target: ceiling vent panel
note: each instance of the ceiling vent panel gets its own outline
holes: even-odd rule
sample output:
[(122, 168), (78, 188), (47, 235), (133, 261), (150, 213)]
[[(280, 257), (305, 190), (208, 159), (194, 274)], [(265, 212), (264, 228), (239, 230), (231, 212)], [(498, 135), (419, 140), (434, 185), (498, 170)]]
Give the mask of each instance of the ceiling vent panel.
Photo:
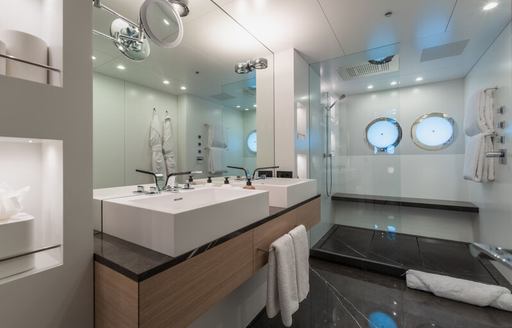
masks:
[(392, 60), (386, 63), (380, 64), (372, 64), (367, 61), (362, 62), (354, 65), (342, 66), (337, 69), (339, 76), (344, 80), (351, 80), (388, 73), (397, 72), (399, 69), (399, 56), (395, 55)]
[(210, 97), (220, 101), (224, 101), (233, 99), (236, 97), (231, 96), (231, 95), (224, 92), (223, 93), (215, 94), (217, 95), (213, 95)]
[(423, 49), (421, 56), (421, 62), (423, 62), (445, 58), (461, 55), (464, 51), (469, 41), (469, 39), (465, 40), (459, 41), (433, 47)]

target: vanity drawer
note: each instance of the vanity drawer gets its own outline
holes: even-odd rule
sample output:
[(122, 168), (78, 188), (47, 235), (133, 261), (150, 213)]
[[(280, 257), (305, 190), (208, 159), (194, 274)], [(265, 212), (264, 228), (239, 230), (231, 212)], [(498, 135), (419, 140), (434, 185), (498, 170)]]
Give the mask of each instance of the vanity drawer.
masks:
[(175, 327), (186, 327), (212, 306), (217, 303), (251, 277), (253, 273), (252, 230), (211, 249), (150, 278), (140, 283), (139, 301), (140, 311), (140, 327)]
[(261, 251), (262, 250), (268, 250), (273, 241), (274, 241), (284, 234), (288, 233), (292, 229), (296, 226), (295, 212), (291, 211), (281, 216), (262, 225), (254, 229), (254, 273), (266, 264), (268, 260), (268, 253)]

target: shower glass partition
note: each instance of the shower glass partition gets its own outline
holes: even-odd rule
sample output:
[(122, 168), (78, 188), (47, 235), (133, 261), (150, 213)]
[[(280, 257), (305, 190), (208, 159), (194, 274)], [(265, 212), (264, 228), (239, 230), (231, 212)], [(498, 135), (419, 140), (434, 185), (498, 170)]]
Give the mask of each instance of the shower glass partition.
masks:
[[(390, 62), (378, 65), (370, 64), (368, 60), (385, 58), (398, 52), (398, 48), (394, 46), (346, 56), (310, 65), (310, 98), (311, 154), (310, 161), (312, 177), (317, 179), (322, 196), (322, 224), (312, 232), (312, 239), (314, 243), (342, 228), (353, 227), (376, 230), (391, 234), (402, 231), (401, 208), (371, 203), (372, 199), (392, 196), (402, 197), (401, 161), (402, 137), (400, 114), (399, 67), (399, 56), (394, 56)], [(325, 250), (336, 251), (329, 246), (324, 244)]]

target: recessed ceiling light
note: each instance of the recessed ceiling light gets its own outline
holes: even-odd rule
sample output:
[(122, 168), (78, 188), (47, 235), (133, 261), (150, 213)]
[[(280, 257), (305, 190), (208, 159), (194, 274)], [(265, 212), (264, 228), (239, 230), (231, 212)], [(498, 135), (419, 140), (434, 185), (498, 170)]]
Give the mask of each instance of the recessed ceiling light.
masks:
[(92, 55), (94, 56), (91, 56), (92, 61), (93, 60), (96, 60), (97, 59), (96, 56)]
[(256, 108), (257, 106), (257, 104), (254, 104), (253, 107)]
[(28, 140), (28, 143), (33, 143), (33, 140)]
[(168, 80), (163, 80), (163, 82), (162, 83), (166, 85), (169, 85), (170, 83), (170, 81)]
[(118, 66), (117, 64), (117, 69), (120, 70), (125, 70), (126, 68), (124, 65), (120, 64)]
[(420, 76), (415, 79), (416, 82), (420, 82), (423, 81), (423, 77)]
[(241, 108), (241, 106), (239, 105), (237, 105), (236, 108)]
[(488, 2), (485, 6), (484, 4), (483, 10), (486, 11), (491, 10), (495, 8), (499, 5), (499, 3), (495, 1), (490, 1), (492, 2)]
[(182, 86), (181, 85), (180, 90), (187, 90), (187, 87), (186, 86)]
[(393, 81), (389, 83), (391, 84), (389, 85), (394, 86), (398, 84), (398, 82), (397, 81)]
[(372, 85), (368, 85), (367, 87), (368, 89), (372, 89), (375, 87)]

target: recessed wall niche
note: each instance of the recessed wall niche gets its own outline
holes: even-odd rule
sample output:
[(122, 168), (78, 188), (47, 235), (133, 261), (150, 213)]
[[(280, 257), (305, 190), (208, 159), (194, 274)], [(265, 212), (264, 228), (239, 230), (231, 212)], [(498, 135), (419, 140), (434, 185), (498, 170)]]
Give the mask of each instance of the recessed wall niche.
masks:
[(12, 78), (18, 78), (34, 82), (56, 86), (62, 86), (62, 50), (63, 46), (62, 27), (62, 0), (18, 0), (15, 5), (4, 6), (0, 12), (0, 76), (6, 76)]
[(62, 264), (63, 218), (63, 164), (62, 141), (56, 140), (33, 139), (0, 137), (0, 284), (36, 273)]

